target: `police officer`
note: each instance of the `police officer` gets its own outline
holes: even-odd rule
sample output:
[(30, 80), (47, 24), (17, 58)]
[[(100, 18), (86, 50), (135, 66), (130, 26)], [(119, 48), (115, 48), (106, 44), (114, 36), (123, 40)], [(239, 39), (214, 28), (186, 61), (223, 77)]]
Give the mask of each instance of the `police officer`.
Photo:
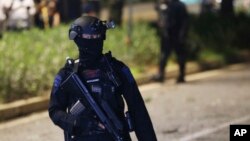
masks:
[[(157, 141), (156, 136), (150, 118), (135, 80), (132, 75), (129, 69), (125, 64), (111, 56), (111, 53), (106, 54), (102, 54), (103, 46), (103, 42), (105, 39), (106, 30), (111, 27), (113, 27), (113, 24), (99, 20), (98, 18), (89, 16), (82, 16), (74, 21), (69, 30), (69, 38), (75, 42), (79, 51), (79, 63), (74, 63), (73, 67), (80, 78), (87, 87), (93, 97), (97, 97), (100, 96), (105, 99), (121, 122), (123, 126), (122, 135), (125, 141), (131, 141), (129, 133), (130, 128), (126, 121), (124, 114), (125, 100), (128, 108), (135, 133), (139, 141)], [(72, 114), (69, 112), (79, 100), (79, 96), (73, 94), (65, 93), (62, 88), (62, 84), (65, 80), (68, 73), (69, 64), (66, 64), (58, 73), (55, 78), (51, 94), (49, 108), (49, 116), (55, 124), (64, 130), (65, 140), (68, 141), (115, 141), (107, 131), (107, 129), (101, 122), (92, 110), (87, 108), (77, 116)], [(71, 60), (75, 62), (77, 60)]]
[(164, 75), (165, 69), (165, 67), (167, 63), (167, 60), (171, 54), (172, 50), (176, 52), (179, 66), (179, 75), (176, 82), (180, 83), (185, 82), (185, 65), (187, 53), (185, 46), (185, 41), (187, 32), (188, 22), (188, 15), (186, 7), (183, 2), (182, 2), (178, 0), (160, 0), (159, 7), (158, 6), (159, 16), (159, 27), (161, 32), (162, 30), (161, 37), (161, 51), (159, 67), (159, 74), (153, 77), (153, 80), (157, 81), (162, 82), (164, 81), (165, 73)]

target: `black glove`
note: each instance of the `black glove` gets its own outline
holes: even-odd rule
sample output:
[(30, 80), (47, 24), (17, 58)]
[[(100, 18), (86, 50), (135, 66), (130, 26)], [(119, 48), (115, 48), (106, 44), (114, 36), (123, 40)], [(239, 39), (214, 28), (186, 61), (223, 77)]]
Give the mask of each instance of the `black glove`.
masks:
[(104, 132), (105, 128), (103, 124), (100, 123), (97, 119), (93, 118), (89, 119), (91, 118), (82, 117), (81, 118), (77, 118), (74, 125), (75, 125), (74, 128), (73, 134), (76, 135), (80, 135), (84, 133), (87, 133), (91, 131), (97, 131)]
[(82, 133), (86, 133), (92, 130), (94, 123), (93, 119), (91, 119), (84, 117), (80, 117), (78, 118), (74, 121), (74, 125), (73, 134), (76, 135), (81, 135)]

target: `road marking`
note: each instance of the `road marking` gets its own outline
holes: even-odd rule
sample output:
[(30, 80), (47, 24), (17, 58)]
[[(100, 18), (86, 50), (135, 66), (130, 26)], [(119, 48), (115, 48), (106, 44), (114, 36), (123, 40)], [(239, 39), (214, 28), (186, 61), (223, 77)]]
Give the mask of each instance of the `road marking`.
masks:
[(177, 140), (180, 141), (191, 141), (196, 139), (200, 137), (208, 135), (223, 129), (225, 128), (229, 128), (229, 125), (234, 124), (236, 124), (241, 123), (245, 121), (250, 120), (250, 115), (247, 115), (247, 116), (240, 118), (232, 120), (228, 122), (226, 122), (213, 128), (207, 128), (201, 131), (191, 134), (185, 136)]

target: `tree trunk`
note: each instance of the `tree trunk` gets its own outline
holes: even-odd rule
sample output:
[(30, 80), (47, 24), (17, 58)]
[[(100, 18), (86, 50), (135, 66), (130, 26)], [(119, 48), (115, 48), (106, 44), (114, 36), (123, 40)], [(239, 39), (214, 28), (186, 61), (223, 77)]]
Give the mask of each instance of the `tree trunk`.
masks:
[(82, 12), (81, 6), (82, 6), (81, 0), (59, 0), (58, 6), (59, 8), (59, 12), (61, 17), (62, 22), (67, 22), (73, 20), (74, 20), (79, 17), (81, 16)]
[(109, 20), (113, 20), (114, 21), (116, 25), (120, 26), (122, 23), (123, 9), (124, 5), (124, 1), (122, 0), (111, 0), (109, 4)]
[(220, 12), (222, 16), (226, 17), (230, 17), (234, 16), (234, 8), (233, 4), (234, 0), (222, 0), (221, 5)]

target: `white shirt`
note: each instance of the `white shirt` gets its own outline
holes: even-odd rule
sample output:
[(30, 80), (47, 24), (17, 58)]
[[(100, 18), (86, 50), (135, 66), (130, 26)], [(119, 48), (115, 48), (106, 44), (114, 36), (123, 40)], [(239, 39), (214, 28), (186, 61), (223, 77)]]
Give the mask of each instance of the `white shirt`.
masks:
[(10, 7), (11, 3), (12, 0), (0, 0), (0, 21), (2, 21), (6, 19), (6, 15), (5, 14), (4, 9), (8, 9)]
[[(11, 10), (9, 14), (9, 20), (20, 20), (24, 19), (22, 20), (28, 19), (30, 15), (34, 15), (36, 11), (35, 7), (34, 2), (33, 0), (13, 0), (13, 4)], [(9, 0), (7, 1), (12, 1), (10, 0)]]
[(12, 7), (9, 13), (9, 17), (7, 21), (7, 26), (10, 28), (26, 28), (30, 27), (31, 23), (30, 19), (32, 18), (36, 11), (35, 6), (35, 5), (33, 0), (13, 0), (13, 3)]

